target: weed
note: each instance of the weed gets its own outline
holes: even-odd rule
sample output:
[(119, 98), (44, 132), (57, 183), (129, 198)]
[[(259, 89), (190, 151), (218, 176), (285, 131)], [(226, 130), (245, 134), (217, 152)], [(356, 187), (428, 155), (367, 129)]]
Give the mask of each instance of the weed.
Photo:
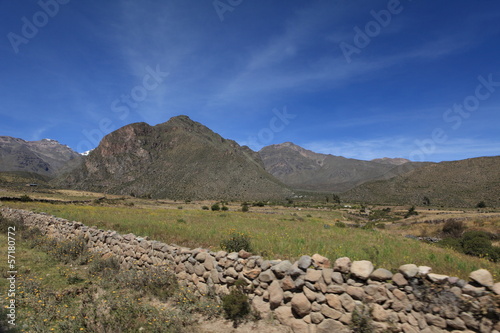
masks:
[(350, 327), (354, 332), (361, 333), (370, 333), (374, 332), (371, 315), (369, 309), (365, 305), (361, 306), (357, 306), (354, 310), (352, 314), (352, 319)]
[(86, 240), (82, 236), (71, 240), (67, 240), (59, 242), (53, 239), (47, 241), (43, 244), (56, 259), (66, 264), (71, 263), (82, 264), (86, 264), (90, 258), (90, 254), (87, 248)]
[(252, 251), (251, 241), (249, 236), (243, 233), (234, 233), (227, 239), (222, 241), (220, 245), (223, 250), (230, 252), (239, 252), (240, 250), (244, 250), (248, 252)]
[(229, 294), (222, 297), (222, 306), (227, 318), (233, 321), (235, 329), (239, 324), (250, 312), (250, 307), (247, 295), (243, 291), (242, 286), (237, 283), (235, 287), (231, 291)]

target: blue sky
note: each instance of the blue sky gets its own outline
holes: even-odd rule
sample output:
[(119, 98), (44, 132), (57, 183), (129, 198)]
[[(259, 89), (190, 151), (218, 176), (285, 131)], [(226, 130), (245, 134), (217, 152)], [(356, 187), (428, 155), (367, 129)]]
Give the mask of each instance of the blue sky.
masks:
[(401, 157), (414, 160), (441, 161), (500, 154), (500, 3), (494, 0), (420, 1), (403, 0), (375, 1), (306, 1), (216, 0), (152, 1), (42, 0), (38, 1), (3, 1), (0, 5), (0, 27), (3, 35), (0, 45), (0, 134), (31, 140), (53, 138), (80, 152), (95, 147), (103, 135), (130, 123), (143, 121), (153, 125), (164, 122), (175, 115), (185, 114), (222, 135), (257, 150), (266, 145), (290, 141), (314, 151), (354, 158)]

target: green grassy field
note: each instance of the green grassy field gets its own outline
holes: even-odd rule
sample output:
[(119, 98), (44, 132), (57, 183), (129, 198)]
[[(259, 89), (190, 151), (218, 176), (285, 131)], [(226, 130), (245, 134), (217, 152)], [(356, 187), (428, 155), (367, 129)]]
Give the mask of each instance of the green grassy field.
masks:
[(226, 212), (215, 212), (189, 208), (198, 207), (179, 204), (183, 209), (172, 208), (168, 209), (153, 207), (149, 208), (116, 206), (69, 205), (58, 204), (9, 202), (8, 207), (28, 209), (39, 212), (45, 212), (61, 217), (82, 222), (89, 226), (96, 226), (103, 229), (115, 230), (121, 233), (133, 233), (139, 236), (148, 236), (152, 239), (194, 248), (201, 247), (219, 250), (221, 242), (234, 232), (243, 233), (251, 237), (252, 245), (255, 253), (271, 259), (296, 259), (302, 255), (310, 255), (318, 253), (334, 260), (339, 257), (347, 256), (354, 260), (370, 260), (377, 266), (396, 271), (400, 265), (410, 263), (429, 266), (437, 273), (466, 278), (471, 271), (481, 268), (488, 269), (494, 276), (495, 281), (500, 281), (500, 265), (486, 260), (457, 253), (450, 249), (446, 249), (388, 233), (381, 230), (366, 230), (355, 228), (341, 228), (335, 226), (335, 221), (342, 218), (342, 212), (337, 211), (317, 210), (269, 209), (265, 211), (253, 211), (246, 213), (235, 211), (237, 206)]

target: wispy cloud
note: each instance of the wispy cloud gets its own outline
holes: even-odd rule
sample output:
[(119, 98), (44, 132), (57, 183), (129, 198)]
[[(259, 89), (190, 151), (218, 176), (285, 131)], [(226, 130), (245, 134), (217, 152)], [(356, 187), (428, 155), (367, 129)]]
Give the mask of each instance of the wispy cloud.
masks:
[[(410, 158), (412, 151), (418, 148), (414, 139), (402, 137), (387, 137), (362, 140), (342, 141), (337, 142), (329, 141), (319, 141), (303, 143), (302, 146), (307, 149), (320, 153), (364, 160), (368, 160), (385, 157), (396, 158)], [(426, 160), (438, 162), (442, 160), (455, 160), (467, 158), (471, 156), (487, 156), (500, 155), (500, 141), (496, 142), (491, 142), (491, 140), (471, 139), (457, 138), (459, 139), (451, 139), (442, 144), (436, 144), (432, 153), (426, 155)], [(435, 156), (441, 156), (438, 161)]]

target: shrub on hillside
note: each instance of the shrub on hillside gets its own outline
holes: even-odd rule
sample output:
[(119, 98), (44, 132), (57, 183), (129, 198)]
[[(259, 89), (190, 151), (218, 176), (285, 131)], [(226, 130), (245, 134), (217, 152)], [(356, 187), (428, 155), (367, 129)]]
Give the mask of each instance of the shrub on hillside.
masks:
[(242, 285), (242, 281), (238, 280), (235, 287), (229, 294), (222, 297), (222, 306), (227, 318), (233, 321), (235, 328), (250, 312), (250, 307), (247, 295), (243, 291)]
[(487, 232), (479, 231), (472, 231), (464, 233), (461, 243), (463, 251), (466, 254), (482, 257), (487, 257), (493, 261), (497, 261), (495, 250), (492, 245), (490, 237)]
[(459, 238), (463, 233), (466, 228), (465, 224), (461, 221), (458, 221), (454, 219), (448, 219), (443, 226), (442, 231), (443, 233), (452, 237)]
[(248, 212), (249, 210), (249, 205), (247, 203), (243, 203), (245, 204), (242, 204), (242, 212)]
[(408, 218), (415, 215), (415, 216), (419, 214), (418, 213), (415, 209), (415, 206), (412, 206), (405, 215), (405, 218)]
[(484, 201), (480, 201), (476, 206), (478, 208), (486, 208), (486, 203)]
[(202, 210), (209, 210), (210, 208), (208, 206), (204, 205), (203, 207), (202, 205)]
[(49, 240), (43, 245), (48, 248), (50, 253), (58, 260), (66, 264), (71, 263), (82, 264), (86, 264), (90, 256), (87, 246), (86, 240), (82, 237), (78, 237), (78, 238), (70, 240), (59, 242), (56, 240)]
[(220, 209), (221, 209), (219, 204), (217, 203), (216, 203), (212, 205), (211, 208), (212, 211), (220, 211)]
[(240, 250), (244, 250), (248, 252), (252, 251), (251, 241), (249, 236), (243, 233), (232, 233), (229, 238), (222, 241), (221, 244), (221, 248), (226, 251), (229, 252), (239, 252)]

